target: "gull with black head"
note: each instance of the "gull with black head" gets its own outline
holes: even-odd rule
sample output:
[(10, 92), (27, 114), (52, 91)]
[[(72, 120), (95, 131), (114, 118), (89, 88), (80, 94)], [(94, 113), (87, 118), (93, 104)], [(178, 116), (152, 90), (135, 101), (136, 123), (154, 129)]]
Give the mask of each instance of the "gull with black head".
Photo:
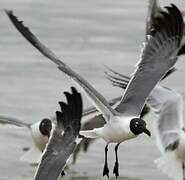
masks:
[(42, 119), (42, 120), (35, 123), (27, 123), (24, 121), (13, 117), (0, 115), (0, 123), (3, 124), (7, 124), (19, 127), (23, 127), (28, 129), (31, 135), (33, 142), (33, 146), (25, 153), (21, 156), (20, 160), (27, 162), (31, 164), (36, 164), (40, 162), (42, 153), (44, 150), (49, 138), (51, 131), (54, 126), (54, 124), (50, 119), (46, 118)]
[(140, 134), (145, 133), (150, 136), (151, 135), (149, 131), (146, 127), (146, 123), (140, 117), (141, 112), (145, 103), (146, 99), (154, 87), (171, 67), (173, 67), (177, 60), (176, 56), (181, 44), (183, 33), (183, 19), (180, 11), (175, 5), (171, 5), (164, 10), (160, 12), (160, 16), (156, 20), (154, 26), (154, 33), (152, 33), (144, 44), (141, 55), (140, 60), (123, 96), (119, 105), (114, 110), (102, 95), (82, 77), (74, 71), (57, 57), (54, 53), (45, 46), (39, 40), (28, 28), (24, 26), (22, 22), (17, 19), (11, 11), (6, 10), (7, 15), (15, 26), (24, 37), (45, 56), (58, 65), (58, 68), (72, 79), (83, 89), (87, 96), (99, 111), (102, 113), (106, 123), (104, 127), (95, 129), (88, 131), (81, 131), (80, 134), (92, 138), (103, 138), (107, 144), (105, 150), (105, 162), (103, 174), (109, 176), (109, 171), (107, 161), (107, 152), (109, 143), (117, 143), (115, 148), (116, 160), (113, 172), (117, 178), (119, 175), (118, 167), (119, 165), (117, 155), (117, 150), (120, 143), (122, 142), (136, 137)]
[[(156, 139), (156, 143), (162, 155), (155, 162), (158, 168), (160, 169), (171, 178), (175, 180), (185, 180), (185, 126), (183, 120), (183, 97), (177, 92), (171, 89), (157, 85), (152, 91), (152, 93), (148, 96), (147, 103), (150, 108), (154, 110), (156, 118), (153, 124), (154, 126), (154, 130)], [(112, 70), (111, 71), (114, 75), (107, 74), (109, 79), (114, 86), (125, 89), (129, 81), (129, 77)]]

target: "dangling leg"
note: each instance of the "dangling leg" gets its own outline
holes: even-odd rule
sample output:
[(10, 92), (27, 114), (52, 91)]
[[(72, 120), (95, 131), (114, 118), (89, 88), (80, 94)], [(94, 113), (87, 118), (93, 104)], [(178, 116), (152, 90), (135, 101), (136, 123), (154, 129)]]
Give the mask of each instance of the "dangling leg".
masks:
[(120, 144), (119, 142), (115, 147), (116, 163), (115, 161), (115, 163), (113, 171), (113, 174), (115, 174), (116, 178), (119, 176), (119, 169), (118, 156), (118, 152), (117, 154), (118, 147)]
[(107, 160), (107, 159), (108, 145), (108, 143), (105, 148), (105, 162), (103, 172), (103, 176), (107, 175), (108, 179), (109, 177), (109, 172)]
[(182, 165), (183, 173), (183, 180), (185, 180), (185, 165), (183, 161)]

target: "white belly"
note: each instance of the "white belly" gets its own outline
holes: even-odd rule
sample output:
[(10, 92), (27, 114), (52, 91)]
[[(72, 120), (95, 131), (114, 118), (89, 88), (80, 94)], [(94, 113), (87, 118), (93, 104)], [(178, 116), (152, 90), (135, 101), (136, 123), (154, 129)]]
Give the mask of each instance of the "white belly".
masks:
[(34, 143), (37, 148), (42, 152), (45, 148), (46, 145), (48, 141), (48, 137), (41, 134), (40, 129), (39, 131), (39, 127), (40, 121), (39, 123), (33, 124), (31, 127), (31, 133), (33, 140)]
[(129, 126), (130, 124), (130, 120), (121, 119), (117, 119), (113, 122), (111, 121), (107, 123), (104, 127), (96, 129), (96, 133), (108, 143), (112, 143), (110, 142), (116, 143), (120, 143), (126, 140), (136, 137), (130, 130)]

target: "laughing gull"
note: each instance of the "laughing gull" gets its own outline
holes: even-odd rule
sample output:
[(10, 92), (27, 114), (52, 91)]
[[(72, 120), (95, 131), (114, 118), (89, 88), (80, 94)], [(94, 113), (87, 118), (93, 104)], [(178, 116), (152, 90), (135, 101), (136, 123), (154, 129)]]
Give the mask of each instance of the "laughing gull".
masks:
[(45, 118), (38, 122), (32, 124), (26, 123), (25, 122), (18, 119), (6, 116), (2, 116), (1, 114), (0, 119), (0, 123), (3, 124), (7, 124), (14, 125), (19, 127), (23, 127), (28, 129), (31, 135), (33, 142), (34, 145), (19, 159), (26, 162), (27, 162), (31, 164), (36, 164), (40, 162), (42, 153), (44, 151), (46, 143), (47, 143), (50, 135), (51, 130), (54, 125), (50, 119)]
[[(99, 113), (97, 109), (93, 106), (86, 109), (85, 113), (83, 113), (83, 118), (86, 119), (84, 123), (82, 125), (82, 130), (90, 130), (95, 128), (99, 128), (104, 126), (106, 122), (105, 121), (101, 113)], [(106, 73), (108, 79), (111, 81), (112, 85), (123, 89), (126, 89), (130, 79), (129, 76), (124, 75), (108, 67), (105, 67), (108, 69), (105, 71), (105, 75)], [(96, 139), (84, 138), (83, 138), (76, 149), (73, 154), (73, 163), (75, 163), (78, 155), (81, 151), (86, 152), (87, 152), (90, 146), (95, 140)], [(150, 111), (150, 106), (147, 101), (145, 105), (146, 106), (144, 106), (140, 116), (141, 118), (145, 118), (145, 117)], [(109, 103), (114, 109), (116, 106), (120, 101), (122, 97), (123, 96), (120, 96), (109, 100)], [(161, 80), (165, 79), (167, 77), (173, 73), (175, 70), (176, 72), (176, 68), (173, 68), (169, 70)]]
[[(154, 124), (155, 126), (154, 130), (155, 130), (156, 141), (159, 149), (161, 152), (162, 156), (155, 161), (156, 165), (160, 169), (170, 177), (175, 180), (185, 180), (185, 126), (183, 120), (183, 98), (180, 94), (175, 91), (168, 88), (157, 85), (149, 96), (147, 102), (151, 107), (154, 111), (157, 119)], [(114, 76), (109, 77), (114, 86), (120, 87), (124, 89), (130, 79), (127, 76), (114, 72)], [(119, 79), (117, 76), (115, 78), (115, 74), (119, 75)]]
[[(48, 138), (52, 129), (55, 126), (56, 122), (56, 117), (51, 117), (50, 119), (46, 118), (42, 119), (42, 120), (35, 123), (26, 123), (26, 122), (22, 120), (17, 118), (4, 115), (0, 115), (0, 124), (7, 125), (11, 125), (23, 128), (27, 128), (32, 138), (33, 142), (33, 146), (30, 148), (23, 148), (27, 152), (23, 154), (20, 158), (21, 161), (23, 161), (27, 162), (31, 164), (37, 164), (39, 163), (41, 159), (42, 153), (44, 151), (45, 147), (48, 142)], [(105, 122), (102, 118), (102, 121), (98, 121), (100, 120), (98, 117), (96, 121), (90, 122), (92, 117), (94, 117), (98, 114), (95, 107), (90, 107), (90, 108), (86, 108), (83, 112), (82, 123), (81, 121), (81, 126), (83, 130), (87, 130), (98, 127), (102, 127), (105, 123)], [(90, 142), (91, 141), (88, 141), (84, 138), (78, 145), (75, 151), (75, 153), (73, 153), (73, 163), (77, 162), (76, 161), (77, 156), (79, 152), (78, 150), (82, 149), (83, 147), (84, 151), (86, 151)], [(108, 103), (112, 106), (119, 99), (120, 101), (120, 97), (112, 99)]]
[[(46, 118), (42, 119), (42, 120), (35, 123), (27, 123), (23, 120), (5, 115), (0, 115), (0, 124), (5, 125), (11, 125), (16, 126), (22, 128), (27, 128), (32, 138), (33, 142), (33, 146), (30, 148), (22, 148), (27, 152), (23, 154), (20, 158), (21, 161), (23, 161), (27, 162), (31, 164), (37, 164), (40, 162), (42, 154), (48, 141), (51, 130), (53, 129), (56, 123), (56, 117), (51, 117), (50, 119)], [(91, 120), (92, 116), (94, 118), (95, 116), (101, 114), (97, 112), (96, 108), (92, 107), (91, 107), (84, 109), (83, 114), (81, 125), (81, 129), (86, 130), (92, 129), (93, 128), (102, 127), (105, 123), (104, 119), (101, 119), (97, 116), (96, 120), (92, 121)], [(75, 164), (79, 151), (83, 148), (84, 151), (87, 151), (88, 146), (91, 142), (85, 138), (81, 140), (72, 156), (73, 156), (73, 164)], [(113, 99), (108, 102), (111, 106), (115, 104), (121, 97), (117, 97), (119, 98), (113, 98)]]
[(118, 143), (115, 147), (116, 160), (113, 172), (116, 177), (119, 176), (118, 165), (119, 167), (117, 152), (119, 144), (122, 142), (136, 137), (140, 134), (145, 133), (150, 136), (151, 135), (149, 131), (146, 127), (145, 121), (140, 118), (140, 115), (146, 99), (154, 87), (169, 69), (173, 67), (177, 60), (176, 56), (180, 48), (183, 34), (183, 19), (181, 13), (177, 7), (173, 4), (170, 6), (165, 8), (165, 11), (160, 11), (160, 16), (156, 18), (155, 24), (153, 24), (153, 31), (143, 45), (141, 56), (135, 72), (134, 73), (118, 106), (114, 109), (111, 107), (104, 97), (83, 78), (58, 58), (55, 54), (39, 41), (39, 40), (28, 28), (23, 25), (22, 21), (20, 21), (14, 16), (12, 11), (6, 10), (7, 15), (18, 30), (27, 40), (45, 56), (58, 65), (58, 68), (76, 82), (84, 91), (87, 96), (92, 102), (98, 110), (102, 113), (106, 123), (104, 127), (82, 132), (80, 134), (90, 138), (102, 138), (106, 141), (105, 154), (105, 162), (103, 174), (109, 176), (109, 172), (107, 160), (108, 143)]
[(52, 133), (47, 146), (43, 154), (42, 158), (35, 176), (35, 180), (57, 180), (65, 166), (68, 159), (73, 152), (77, 145), (77, 141), (80, 129), (80, 123), (82, 115), (82, 100), (81, 95), (73, 86), (71, 89), (72, 93), (66, 92), (63, 93), (65, 94), (67, 101), (67, 103), (61, 102), (59, 102), (61, 108), (61, 112), (59, 111), (56, 112), (56, 117), (57, 123)]

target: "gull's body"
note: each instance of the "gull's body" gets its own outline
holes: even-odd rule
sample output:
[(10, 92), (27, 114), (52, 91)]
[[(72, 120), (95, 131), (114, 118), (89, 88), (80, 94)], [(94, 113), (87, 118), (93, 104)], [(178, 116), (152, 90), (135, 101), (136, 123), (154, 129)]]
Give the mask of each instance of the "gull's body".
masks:
[(13, 14), (10, 10), (6, 12), (12, 22), (25, 38), (45, 56), (58, 65), (59, 69), (71, 78), (80, 86), (96, 108), (102, 113), (106, 123), (104, 127), (90, 131), (81, 131), (80, 134), (90, 137), (100, 137), (108, 140), (106, 148), (105, 147), (106, 159), (103, 175), (109, 176), (109, 171), (107, 165), (107, 159), (108, 143), (112, 142), (116, 142), (117, 144), (115, 148), (116, 156), (116, 160), (113, 173), (117, 176), (119, 175), (118, 168), (118, 163), (117, 150), (119, 143), (131, 138), (136, 137), (143, 132), (149, 135), (151, 134), (146, 128), (146, 124), (140, 117), (146, 99), (154, 87), (156, 85), (169, 69), (173, 67), (177, 60), (177, 53), (179, 50), (183, 34), (183, 19), (180, 12), (176, 6), (172, 5), (172, 7), (167, 7), (167, 11), (161, 13), (161, 15), (156, 21), (160, 27), (160, 29), (154, 29), (155, 33), (148, 38), (144, 45), (139, 62), (135, 71), (119, 104), (116, 109), (112, 109), (106, 99), (92, 86), (82, 77), (74, 71), (62, 61), (33, 35)]
[[(20, 157), (20, 160), (23, 161), (27, 162), (31, 164), (37, 164), (40, 162), (42, 154), (48, 142), (49, 138), (48, 139), (49, 134), (47, 135), (42, 134), (39, 127), (42, 121), (42, 120), (39, 121), (35, 123), (26, 123), (25, 121), (18, 119), (14, 117), (0, 115), (0, 124), (6, 125), (6, 124), (14, 126), (16, 126), (21, 129), (22, 128), (26, 128), (30, 134), (30, 135), (32, 139), (31, 147)], [(81, 128), (85, 130), (89, 129), (89, 124), (90, 122), (89, 122), (92, 116), (94, 117), (97, 113), (95, 108), (90, 108), (92, 107), (88, 108), (83, 111), (83, 115), (81, 124)], [(91, 124), (90, 127), (96, 128), (94, 127), (101, 127), (105, 124), (103, 119), (103, 121)], [(56, 117), (51, 117), (53, 118), (48, 119), (48, 123), (50, 120), (53, 130), (55, 127), (56, 121)], [(114, 101), (114, 100), (118, 100), (117, 99), (116, 97), (113, 101), (110, 101), (110, 105), (114, 104)], [(50, 126), (46, 127), (50, 129)], [(77, 158), (75, 157), (74, 157), (75, 159)]]
[[(20, 160), (23, 161), (27, 162), (31, 164), (37, 164), (40, 162), (42, 154), (47, 144), (49, 139), (48, 136), (50, 134), (46, 135), (42, 134), (39, 127), (42, 121), (42, 120), (39, 121), (35, 123), (26, 123), (25, 121), (18, 119), (14, 117), (0, 115), (0, 124), (16, 126), (21, 129), (22, 128), (26, 128), (30, 134), (32, 139), (31, 147), (20, 157)], [(83, 115), (81, 125), (82, 129), (89, 129), (89, 122), (92, 116), (94, 117), (97, 113), (95, 108), (88, 108), (83, 111)], [(53, 118), (48, 119), (48, 123), (50, 121), (52, 125), (52, 130), (55, 126), (56, 122), (56, 117), (51, 117)], [(101, 127), (104, 125), (104, 121), (101, 121), (92, 125), (90, 126), (92, 127)], [(110, 100), (110, 105), (114, 104), (114, 101), (115, 100), (117, 100), (117, 98), (116, 98), (111, 101)], [(49, 126), (46, 128), (50, 128)], [(74, 157), (75, 159), (77, 158), (75, 157)]]
[[(15, 126), (27, 128), (30, 133), (31, 136), (33, 141), (33, 146), (25, 153), (21, 156), (20, 160), (27, 162), (31, 164), (36, 164), (40, 162), (42, 153), (43, 152), (48, 141), (51, 130), (54, 126), (54, 125), (50, 119), (44, 119), (35, 123), (31, 124), (23, 122), (25, 121), (18, 120), (18, 119), (6, 116), (0, 116), (0, 123), (2, 124), (6, 124), (15, 125)], [(43, 126), (41, 125), (43, 122)]]
[[(147, 100), (147, 104), (151, 106), (149, 107), (154, 110), (156, 118), (154, 125), (154, 132), (156, 139), (156, 143), (158, 147), (161, 152), (161, 157), (156, 160), (155, 162), (158, 168), (162, 170), (166, 174), (170, 177), (175, 180), (185, 180), (185, 132), (183, 116), (183, 97), (178, 93), (168, 88), (157, 85), (153, 90)], [(109, 75), (109, 79), (115, 83), (112, 85), (122, 88), (126, 86), (130, 78), (126, 76), (113, 71), (114, 75), (112, 76)], [(119, 82), (118, 80), (119, 77)]]
[[(156, 120), (154, 124), (154, 130), (156, 138), (156, 143), (158, 147), (161, 152), (161, 157), (155, 161), (157, 165), (157, 167), (170, 177), (175, 180), (185, 180), (185, 132), (183, 116), (183, 97), (178, 93), (168, 88), (157, 85), (153, 90), (149, 97), (148, 96), (147, 102), (154, 111), (155, 112)], [(115, 86), (123, 88), (123, 87), (127, 86), (128, 80), (129, 82), (129, 77), (116, 72), (112, 70), (113, 75), (108, 74), (109, 79), (113, 84)]]
[[(111, 120), (115, 123), (111, 123), (109, 122), (104, 125), (104, 127), (95, 129), (92, 132), (94, 131), (95, 133), (95, 137), (97, 134), (97, 137), (101, 137), (108, 143), (120, 143), (126, 140), (131, 139), (137, 136), (131, 132), (129, 127), (130, 125), (130, 119), (133, 119), (137, 117), (121, 117), (117, 116), (116, 118), (115, 116), (113, 120)], [(94, 136), (92, 135), (89, 137), (91, 138)], [(89, 135), (85, 136), (88, 137), (88, 136)]]
[[(35, 123), (30, 126), (30, 130), (33, 141), (35, 145), (40, 151), (42, 153), (44, 150), (49, 138), (48, 135), (43, 135), (40, 131), (39, 126), (41, 122), (36, 122), (38, 123)], [(51, 125), (54, 127), (54, 124)]]

